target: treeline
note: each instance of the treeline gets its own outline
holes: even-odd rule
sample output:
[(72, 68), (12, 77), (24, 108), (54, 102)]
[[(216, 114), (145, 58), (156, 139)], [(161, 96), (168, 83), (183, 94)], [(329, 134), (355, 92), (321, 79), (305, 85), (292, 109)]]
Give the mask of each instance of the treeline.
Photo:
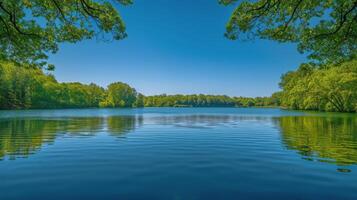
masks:
[(197, 95), (168, 95), (164, 94), (162, 95), (148, 96), (144, 98), (144, 106), (147, 107), (250, 107), (257, 106), (268, 107), (279, 106), (280, 102), (278, 98), (278, 92), (271, 97), (259, 97), (255, 98), (243, 97), (231, 97), (224, 95), (205, 95), (201, 94)]
[(281, 81), (280, 85), (282, 89), (281, 98), (281, 105), (288, 108), (302, 110), (336, 111), (337, 112), (357, 112), (357, 61), (356, 60), (337, 65), (318, 66), (320, 67), (309, 64), (303, 64), (295, 71), (284, 74)]
[(224, 95), (166, 95), (144, 96), (128, 85), (120, 82), (112, 83), (106, 88), (101, 87), (93, 83), (89, 84), (76, 83), (61, 83), (56, 80), (53, 75), (44, 73), (41, 69), (21, 66), (20, 67), (8, 62), (0, 62), (0, 109), (30, 109), (53, 108), (74, 108), (107, 107), (115, 108), (134, 107), (251, 107), (274, 107), (279, 106), (292, 109), (303, 110), (311, 110), (345, 112), (357, 112), (357, 61), (350, 61), (339, 65), (319, 67), (309, 64), (304, 64), (300, 66), (298, 70), (286, 73), (282, 77), (280, 84), (282, 91), (275, 93), (270, 97), (258, 97), (254, 98), (244, 97), (232, 97)]
[(60, 83), (55, 79), (53, 75), (45, 74), (41, 69), (21, 66), (17, 66), (8, 62), (0, 62), (0, 109), (30, 109), (53, 108), (79, 108), (102, 107), (160, 107), (240, 107), (263, 106), (278, 106), (280, 103), (278, 96), (250, 98), (244, 97), (231, 97), (223, 95), (167, 95), (145, 96), (137, 92), (135, 89), (124, 83), (118, 82), (110, 84), (107, 88), (103, 88), (93, 83), (89, 84), (76, 83)]
[(54, 108), (77, 108), (100, 107), (139, 107), (143, 106), (143, 95), (137, 93), (135, 89), (126, 84), (118, 82), (110, 84), (107, 89), (105, 89), (93, 83), (88, 85), (79, 83), (60, 83), (55, 79), (53, 75), (48, 75), (38, 68), (27, 68), (23, 66), (17, 66), (11, 63), (0, 63), (0, 109), (23, 109)]

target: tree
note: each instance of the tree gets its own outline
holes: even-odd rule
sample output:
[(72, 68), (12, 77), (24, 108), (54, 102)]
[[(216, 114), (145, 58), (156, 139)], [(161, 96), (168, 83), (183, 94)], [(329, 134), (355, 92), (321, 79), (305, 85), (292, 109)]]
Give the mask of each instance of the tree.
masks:
[(135, 89), (130, 87), (129, 85), (124, 83), (118, 82), (114, 83), (113, 83), (108, 86), (107, 95), (103, 102), (100, 103), (101, 107), (132, 107), (137, 97), (137, 93)]
[(137, 96), (136, 101), (135, 101), (133, 106), (139, 108), (145, 107), (144, 106), (144, 100), (145, 96), (139, 93)]
[(220, 3), (227, 5), (240, 2), (238, 6), (234, 11), (226, 27), (226, 37), (233, 40), (238, 39), (251, 39), (256, 37), (264, 39), (269, 39), (281, 42), (293, 42), (298, 44), (298, 50), (302, 53), (309, 53), (309, 58), (318, 61), (322, 64), (331, 62), (335, 63), (356, 58), (357, 54), (356, 50), (357, 44), (357, 0), (260, 0), (254, 1), (220, 0)]
[(102, 100), (103, 100), (105, 91), (103, 88), (93, 83), (91, 83), (87, 88), (89, 95), (89, 101), (90, 107), (97, 107)]
[(357, 111), (356, 107), (357, 103), (357, 61), (350, 61), (337, 66), (332, 66), (330, 65), (322, 69), (318, 69), (307, 64), (302, 64), (297, 71), (289, 72), (282, 76), (282, 80), (280, 85), (283, 90), (280, 97), (282, 105), (293, 109), (314, 110), (330, 111), (349, 112)]
[(74, 108), (97, 107), (101, 106), (106, 107), (143, 107), (144, 96), (142, 94), (138, 94), (135, 89), (126, 84), (118, 82), (110, 85), (105, 89), (93, 83), (88, 85), (77, 82), (67, 83), (60, 83), (50, 74), (45, 74), (40, 68), (30, 68), (23, 66), (18, 66), (10, 62), (0, 62), (0, 109), (9, 109), (52, 108)]
[[(112, 1), (106, 0), (8, 0), (0, 0), (0, 60), (12, 61), (21, 64), (30, 64), (33, 66), (44, 66), (49, 53), (53, 53), (57, 52), (59, 43), (64, 42), (74, 43), (84, 39), (89, 39), (97, 36), (104, 39), (105, 35), (110, 34), (114, 40), (119, 40), (126, 37), (125, 26), (118, 12), (115, 8), (113, 2), (123, 5), (128, 5), (132, 3), (132, 0), (116, 0)], [(53, 65), (47, 65), (48, 69), (53, 69)]]
[[(231, 107), (242, 106), (246, 107), (253, 106), (279, 106), (280, 102), (280, 95), (274, 95), (271, 97), (258, 97), (254, 98), (238, 97), (231, 97), (224, 95), (206, 95), (202, 94), (184, 95), (180, 94), (174, 95), (167, 95), (165, 94), (153, 96), (145, 96), (139, 93), (127, 84), (119, 82), (111, 84), (105, 89), (93, 83), (88, 85), (77, 82), (61, 83), (57, 81), (53, 75), (44, 73), (42, 69), (23, 66), (18, 66), (10, 62), (0, 62), (0, 109), (14, 109), (69, 108), (107, 107), (179, 107)], [(346, 76), (342, 72), (341, 75)]]

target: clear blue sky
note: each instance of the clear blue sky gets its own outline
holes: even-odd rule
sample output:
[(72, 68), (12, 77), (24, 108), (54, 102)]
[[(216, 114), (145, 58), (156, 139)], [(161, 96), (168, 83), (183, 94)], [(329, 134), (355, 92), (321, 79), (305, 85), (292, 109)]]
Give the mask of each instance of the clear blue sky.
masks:
[(281, 74), (290, 70), (296, 69), (299, 64), (305, 60), (305, 56), (298, 53), (294, 44), (281, 44), (276, 42), (261, 40), (246, 42), (229, 40), (224, 37), (225, 25), (234, 7), (225, 7), (218, 4), (216, 0), (135, 0), (133, 5), (128, 7), (117, 6), (127, 26), (128, 37), (124, 40), (107, 43), (94, 40), (86, 41), (75, 44), (63, 44), (56, 55), (51, 56), (50, 61), (56, 65), (55, 75), (59, 81), (68, 82), (78, 81), (85, 83), (93, 82), (103, 86), (116, 81), (126, 82), (143, 94), (148, 95), (165, 93), (170, 94), (182, 93), (187, 94), (197, 93), (212, 94), (224, 94), (232, 96), (266, 96), (278, 90), (278, 84)]

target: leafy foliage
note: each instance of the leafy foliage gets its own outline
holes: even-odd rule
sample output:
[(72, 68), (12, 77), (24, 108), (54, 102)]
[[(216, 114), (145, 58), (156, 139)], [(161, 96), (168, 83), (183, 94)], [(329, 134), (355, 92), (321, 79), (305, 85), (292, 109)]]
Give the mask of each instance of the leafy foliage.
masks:
[(350, 112), (357, 111), (357, 61), (351, 61), (335, 66), (327, 66), (326, 68), (320, 69), (308, 64), (304, 64), (296, 71), (287, 73), (282, 76), (282, 80), (280, 84), (283, 90), (281, 99), (282, 105), (293, 109), (316, 110), (329, 111)]
[(137, 93), (134, 89), (123, 83), (115, 83), (110, 85), (107, 90), (93, 83), (88, 85), (77, 83), (58, 83), (52, 75), (47, 75), (42, 72), (42, 70), (35, 68), (20, 67), (11, 63), (0, 63), (0, 109), (55, 108), (74, 108), (97, 107), (100, 105), (104, 105), (110, 107), (125, 107), (142, 106), (143, 96)]
[(41, 108), (74, 108), (97, 107), (109, 107), (113, 108), (132, 107), (141, 107), (145, 106), (150, 107), (237, 107), (266, 106), (278, 106), (280, 102), (278, 92), (271, 97), (259, 97), (255, 98), (237, 97), (231, 97), (223, 95), (169, 95), (145, 96), (139, 93), (127, 84), (120, 82), (112, 83), (105, 89), (93, 83), (87, 85), (76, 82), (72, 83), (60, 83), (51, 75), (45, 75), (41, 69), (28, 67), (21, 67), (9, 62), (2, 62), (0, 65), (0, 109), (18, 109)]
[(264, 106), (278, 106), (278, 102), (273, 99), (269, 97), (259, 97), (255, 98), (241, 97), (231, 97), (224, 95), (205, 95), (201, 94), (197, 95), (170, 95), (162, 94), (164, 95), (149, 96), (144, 98), (144, 105), (147, 107), (241, 107)]
[(303, 53), (309, 53), (309, 58), (325, 63), (331, 62), (335, 63), (356, 58), (357, 36), (357, 0), (260, 0), (254, 1), (220, 0), (220, 3), (227, 5), (239, 2), (239, 4), (233, 13), (226, 27), (226, 36), (231, 39), (251, 39), (256, 37), (274, 40), (281, 42), (293, 42), (298, 44), (298, 50)]
[[(125, 24), (111, 1), (107, 0), (5, 0), (0, 0), (0, 60), (10, 61), (21, 64), (30, 64), (33, 66), (44, 66), (49, 53), (53, 53), (57, 52), (59, 43), (66, 42), (74, 43), (84, 39), (89, 39), (95, 36), (100, 37), (104, 39), (106, 34), (111, 34), (113, 39), (118, 40), (122, 39), (126, 37)], [(115, 0), (114, 2), (124, 5), (132, 4), (132, 0)], [(47, 65), (48, 69), (52, 70), (54, 65)]]
[(131, 107), (135, 104), (138, 94), (134, 88), (132, 88), (127, 84), (119, 82), (109, 84), (107, 92), (106, 97), (100, 104), (101, 107)]

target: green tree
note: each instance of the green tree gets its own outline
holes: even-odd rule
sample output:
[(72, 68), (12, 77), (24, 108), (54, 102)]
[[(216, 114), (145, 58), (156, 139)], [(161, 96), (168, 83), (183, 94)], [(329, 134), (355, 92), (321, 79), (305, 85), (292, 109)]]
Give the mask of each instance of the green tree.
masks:
[(226, 36), (233, 40), (239, 38), (244, 39), (259, 38), (275, 40), (281, 42), (293, 42), (298, 44), (298, 50), (303, 53), (309, 53), (309, 58), (325, 63), (330, 62), (336, 63), (345, 60), (349, 60), (356, 58), (357, 36), (357, 0), (263, 0), (251, 1), (245, 0), (241, 1), (235, 0), (220, 0), (220, 3), (226, 5), (233, 4), (238, 2), (239, 4), (233, 13), (226, 27)]
[(137, 96), (136, 101), (135, 101), (133, 106), (139, 108), (144, 107), (144, 100), (145, 96), (139, 93)]
[(30, 107), (31, 103), (31, 87), (33, 79), (33, 75), (35, 74), (35, 70), (17, 69), (19, 68), (9, 63), (0, 63), (0, 67), (2, 72), (0, 76), (1, 88), (2, 103), (0, 106), (1, 107), (13, 109), (20, 108), (26, 108)]
[(146, 96), (144, 99), (144, 105), (147, 107), (241, 107), (264, 106), (280, 106), (279, 102), (271, 97), (258, 97), (254, 98), (240, 97), (231, 97), (224, 95), (206, 95), (202, 94), (196, 95), (169, 95), (163, 94), (165, 95)]
[(105, 99), (100, 103), (101, 107), (132, 107), (136, 100), (137, 94), (136, 89), (132, 88), (127, 84), (119, 82), (115, 82), (117, 83), (113, 83), (108, 86), (107, 95)]
[[(44, 66), (49, 53), (55, 53), (58, 49), (58, 44), (64, 42), (69, 42), (73, 43), (85, 39), (89, 39), (97, 36), (99, 38), (111, 33), (113, 39), (118, 40), (126, 38), (125, 25), (112, 2), (116, 2), (122, 5), (128, 5), (133, 2), (129, 0), (47, 0), (0, 0), (0, 60), (4, 60), (11, 61), (22, 64), (30, 64), (34, 66)], [(53, 65), (48, 65), (48, 69), (53, 69)]]
[(349, 112), (357, 111), (356, 109), (357, 101), (357, 61), (350, 61), (337, 66), (332, 66), (330, 65), (325, 68), (321, 69), (316, 68), (307, 64), (302, 64), (297, 71), (289, 72), (282, 76), (282, 80), (280, 84), (283, 90), (281, 94), (281, 101), (282, 105), (293, 109), (314, 110), (330, 111)]
[(108, 107), (143, 107), (144, 96), (142, 94), (138, 94), (135, 89), (126, 84), (120, 82), (109, 85), (107, 90), (93, 83), (88, 85), (77, 82), (69, 83), (60, 83), (50, 74), (45, 74), (41, 69), (22, 66), (18, 66), (11, 62), (0, 62), (0, 109), (19, 109), (42, 108), (74, 108), (97, 107), (101, 106)]
[(103, 100), (105, 91), (104, 88), (101, 87), (93, 83), (91, 83), (87, 88), (89, 95), (89, 103), (90, 107), (98, 107), (99, 103)]
[(137, 93), (135, 89), (124, 83), (119, 82), (110, 84), (107, 89), (105, 89), (93, 83), (88, 85), (77, 82), (67, 83), (59, 83), (53, 75), (44, 73), (41, 69), (22, 66), (18, 66), (10, 62), (0, 62), (0, 109), (29, 109), (34, 108), (38, 109), (45, 108), (76, 108), (99, 107), (159, 107), (229, 107), (242, 106), (246, 107), (257, 106), (280, 106), (276, 97), (258, 97), (254, 98), (238, 97), (231, 97), (224, 95), (206, 95), (202, 94), (184, 95), (180, 94), (174, 95), (164, 95), (147, 96)]

